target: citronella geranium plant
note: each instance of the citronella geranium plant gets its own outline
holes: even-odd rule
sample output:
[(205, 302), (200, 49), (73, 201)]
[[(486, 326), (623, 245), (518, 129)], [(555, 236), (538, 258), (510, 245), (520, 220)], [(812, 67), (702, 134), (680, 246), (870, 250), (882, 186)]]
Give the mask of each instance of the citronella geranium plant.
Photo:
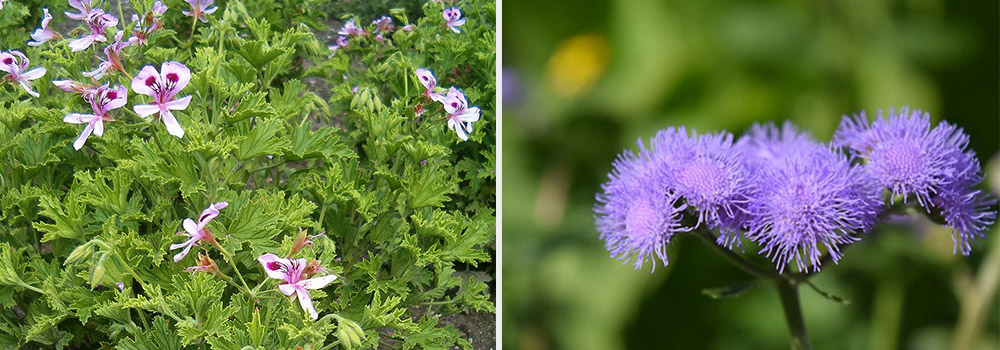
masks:
[[(232, 349), (439, 348), (471, 345), (452, 327), (438, 324), (441, 314), (494, 310), (489, 286), (495, 223), (494, 3), (490, 1), (427, 2), (421, 15), (397, 10), (378, 18), (345, 23), (331, 50), (316, 38), (324, 23), (316, 1), (132, 1), (70, 0), (40, 4), (8, 1), (0, 11), (0, 44), (0, 154), (4, 159), (0, 182), (0, 348)], [(417, 71), (437, 72), (442, 85), (421, 83)], [(461, 20), (441, 15), (460, 7)]]
[[(792, 349), (812, 349), (799, 303), (798, 285), (805, 284), (817, 289), (808, 280), (828, 265), (840, 262), (848, 245), (857, 243), (895, 214), (922, 213), (951, 229), (955, 252), (968, 255), (973, 243), (996, 218), (996, 198), (977, 188), (984, 177), (974, 152), (968, 149), (968, 137), (961, 129), (944, 121), (933, 127), (928, 114), (904, 108), (870, 120), (863, 114), (844, 118), (831, 144), (819, 143), (787, 122), (780, 128), (774, 125), (756, 125), (736, 141), (730, 133), (700, 134), (676, 126), (658, 132), (648, 146), (640, 141), (638, 152), (626, 151), (619, 156), (595, 206), (597, 228), (612, 256), (639, 269), (648, 262), (655, 268), (658, 260), (667, 265), (666, 246), (677, 236), (697, 236), (742, 270), (777, 287), (792, 336)], [(754, 283), (705, 291), (715, 297), (737, 294)], [(753, 260), (754, 253), (767, 257), (774, 266), (766, 266)], [(823, 296), (840, 299), (822, 291)]]

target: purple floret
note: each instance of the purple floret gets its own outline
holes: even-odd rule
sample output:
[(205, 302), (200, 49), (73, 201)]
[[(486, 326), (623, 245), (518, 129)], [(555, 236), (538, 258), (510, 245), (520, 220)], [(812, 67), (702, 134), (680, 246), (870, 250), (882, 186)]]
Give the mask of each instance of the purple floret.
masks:
[(750, 158), (760, 176), (758, 187), (760, 191), (750, 205), (752, 218), (747, 236), (761, 246), (760, 252), (773, 260), (781, 272), (794, 260), (800, 271), (819, 271), (823, 247), (835, 263), (841, 258), (840, 247), (858, 240), (857, 234), (871, 229), (881, 209), (882, 202), (877, 182), (860, 168), (852, 165), (847, 157), (816, 143), (787, 123), (780, 132), (774, 125), (757, 126), (739, 141), (742, 153)]
[(940, 123), (937, 127), (932, 129), (928, 114), (915, 109), (911, 114), (908, 108), (902, 108), (899, 113), (890, 112), (889, 118), (885, 120), (880, 111), (878, 118), (869, 125), (864, 113), (852, 118), (844, 118), (834, 138), (835, 145), (846, 146), (858, 157), (866, 160), (866, 166), (882, 185), (892, 191), (893, 196), (902, 196), (904, 201), (912, 194), (925, 209), (932, 195), (939, 192), (955, 179), (958, 163), (963, 157), (962, 153), (968, 142), (968, 137), (958, 129), (947, 123)]
[(671, 128), (658, 132), (651, 143), (651, 149), (659, 168), (666, 172), (668, 184), (684, 199), (687, 205), (698, 213), (697, 225), (705, 224), (710, 228), (719, 229), (721, 233), (718, 243), (731, 248), (734, 243), (738, 242), (739, 230), (744, 227), (747, 217), (746, 213), (750, 198), (756, 190), (754, 186), (754, 174), (748, 170), (746, 163), (733, 146), (733, 136), (727, 132), (700, 135), (693, 131), (689, 134), (685, 128)]
[(595, 222), (607, 249), (613, 257), (626, 263), (634, 260), (634, 268), (639, 270), (646, 261), (651, 261), (654, 271), (656, 264), (654, 256), (659, 258), (665, 267), (667, 265), (666, 246), (675, 233), (691, 230), (681, 225), (681, 217), (686, 205), (678, 203), (678, 196), (669, 188), (663, 171), (655, 166), (651, 159), (649, 150), (645, 149), (640, 141), (638, 154), (628, 151), (622, 152), (614, 163), (614, 168), (609, 175), (609, 181), (602, 185), (602, 193), (598, 194), (595, 209)]
[(857, 156), (865, 160), (865, 167), (879, 182), (883, 187), (889, 189), (894, 197), (901, 197), (904, 202), (912, 195), (929, 213), (943, 216), (946, 224), (952, 228), (955, 250), (967, 255), (971, 250), (970, 241), (983, 236), (983, 230), (995, 221), (994, 198), (974, 188), (982, 181), (981, 168), (973, 151), (967, 150), (969, 138), (961, 129), (943, 121), (932, 129), (929, 114), (918, 110), (911, 111), (904, 107), (897, 113), (891, 109), (887, 119), (880, 112), (877, 119), (869, 123), (864, 113), (852, 118), (844, 117), (834, 139), (835, 144), (848, 148)]

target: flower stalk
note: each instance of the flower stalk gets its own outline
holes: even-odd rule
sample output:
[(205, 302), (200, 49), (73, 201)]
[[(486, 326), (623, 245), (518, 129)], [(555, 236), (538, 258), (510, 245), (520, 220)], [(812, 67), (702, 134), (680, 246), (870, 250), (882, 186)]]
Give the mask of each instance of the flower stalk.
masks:
[(690, 232), (703, 241), (736, 267), (760, 279), (773, 281), (778, 291), (782, 304), (784, 313), (791, 335), (791, 349), (798, 350), (812, 350), (798, 295), (798, 284), (805, 281), (812, 274), (801, 276), (797, 274), (780, 274), (776, 271), (767, 269), (755, 264), (742, 256), (723, 246), (718, 244), (715, 236), (706, 229), (700, 229)]
[(775, 282), (782, 303), (785, 316), (792, 337), (791, 342), (791, 349), (796, 350), (811, 350), (812, 348), (804, 320), (800, 304), (798, 293), (798, 286), (789, 280), (782, 279)]

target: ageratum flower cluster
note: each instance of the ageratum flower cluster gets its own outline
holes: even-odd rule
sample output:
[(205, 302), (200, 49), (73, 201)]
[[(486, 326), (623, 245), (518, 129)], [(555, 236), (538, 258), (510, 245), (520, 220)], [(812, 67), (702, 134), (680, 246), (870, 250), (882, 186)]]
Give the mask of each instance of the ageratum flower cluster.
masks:
[(968, 255), (973, 241), (996, 219), (995, 198), (976, 188), (982, 180), (981, 168), (973, 151), (968, 150), (968, 136), (960, 129), (944, 121), (932, 128), (928, 113), (904, 109), (869, 122), (864, 113), (854, 117), (844, 117), (832, 143), (824, 145), (787, 123), (780, 127), (772, 124), (755, 125), (737, 141), (729, 132), (702, 134), (676, 126), (658, 132), (647, 147), (640, 139), (637, 152), (627, 150), (618, 156), (595, 204), (595, 223), (612, 257), (640, 268), (649, 260), (655, 269), (655, 257), (667, 265), (666, 246), (676, 234), (697, 229), (714, 229), (720, 233), (716, 243), (731, 248), (749, 239), (759, 247), (759, 253), (771, 259), (780, 273), (793, 261), (799, 271), (819, 271), (825, 254), (835, 263), (842, 258), (841, 248), (855, 242), (879, 223), (880, 215), (893, 203), (906, 204), (911, 197), (932, 216), (940, 216), (951, 229), (956, 251)]

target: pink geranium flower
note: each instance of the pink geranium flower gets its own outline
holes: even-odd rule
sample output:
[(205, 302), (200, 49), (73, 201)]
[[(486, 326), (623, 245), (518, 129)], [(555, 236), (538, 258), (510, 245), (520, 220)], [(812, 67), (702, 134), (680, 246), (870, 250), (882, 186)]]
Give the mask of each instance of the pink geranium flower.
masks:
[(424, 96), (434, 101), (440, 102), (444, 97), (441, 94), (433, 92), (437, 82), (435, 77), (431, 71), (427, 69), (423, 68), (418, 68), (415, 72), (422, 85), (426, 88)]
[(163, 26), (159, 16), (166, 12), (167, 6), (163, 5), (160, 1), (156, 1), (153, 5), (152, 9), (140, 18), (137, 14), (133, 15), (132, 20), (135, 24), (132, 33), (132, 37), (128, 40), (142, 46), (146, 44), (149, 35)]
[(185, 0), (192, 7), (192, 11), (181, 10), (183, 15), (188, 16), (192, 16), (198, 18), (201, 22), (206, 23), (208, 22), (206, 15), (214, 13), (218, 8), (217, 6), (212, 6), (215, 0)]
[(472, 131), (472, 123), (479, 120), (480, 114), (480, 109), (476, 107), (468, 107), (468, 103), (463, 93), (458, 90), (454, 87), (451, 87), (446, 97), (442, 100), (445, 110), (449, 113), (448, 120), (448, 127), (456, 132), (459, 138), (464, 141), (468, 140), (468, 133)]
[(81, 12), (77, 13), (63, 12), (66, 16), (72, 19), (79, 20), (84, 20), (88, 18), (92, 10), (92, 4), (93, 0), (69, 0), (68, 2), (70, 6)]
[(456, 27), (463, 25), (466, 20), (460, 17), (462, 16), (460, 9), (456, 7), (453, 7), (449, 9), (444, 9), (443, 14), (444, 19), (445, 17), (447, 27), (456, 33), (460, 33), (460, 30)]
[(84, 76), (91, 77), (98, 80), (102, 78), (105, 73), (110, 69), (115, 70), (120, 72), (124, 72), (124, 68), (120, 61), (121, 50), (135, 42), (137, 40), (134, 36), (130, 38), (130, 40), (123, 42), (121, 41), (124, 31), (118, 31), (115, 37), (115, 41), (104, 48), (104, 52), (107, 59), (99, 58), (101, 62), (97, 69), (92, 71), (83, 73)]
[(153, 104), (144, 105), (135, 105), (134, 110), (138, 115), (145, 117), (158, 113), (170, 134), (182, 139), (184, 132), (171, 110), (185, 110), (192, 99), (190, 95), (174, 100), (175, 95), (187, 85), (191, 77), (189, 69), (179, 62), (169, 61), (163, 63), (159, 72), (153, 66), (147, 65), (135, 76), (132, 82), (132, 90), (137, 93), (147, 95), (154, 98)]
[(218, 202), (211, 205), (202, 212), (197, 222), (187, 217), (182, 223), (182, 227), (186, 233), (178, 232), (179, 235), (184, 235), (190, 237), (187, 241), (171, 245), (169, 250), (174, 250), (184, 248), (181, 252), (177, 253), (172, 259), (176, 262), (182, 260), (189, 252), (192, 246), (200, 245), (201, 242), (208, 242), (214, 245), (218, 245), (212, 233), (207, 227), (208, 223), (212, 221), (215, 217), (219, 215), (220, 210), (228, 206), (228, 202)]
[(391, 32), (394, 28), (393, 22), (391, 17), (387, 16), (383, 16), (378, 19), (373, 20), (372, 24), (376, 26), (378, 31), (383, 33), (387, 33)]
[(319, 267), (306, 268), (312, 265), (308, 263), (306, 259), (285, 259), (269, 253), (258, 258), (268, 276), (283, 281), (278, 284), (279, 291), (287, 296), (297, 296), (301, 306), (314, 320), (318, 318), (318, 314), (314, 307), (308, 289), (321, 289), (336, 279), (336, 275), (331, 274), (319, 277), (309, 278), (310, 272), (323, 269)]
[(105, 13), (99, 9), (93, 9), (89, 14), (86, 20), (91, 33), (72, 41), (69, 45), (73, 52), (81, 51), (87, 49), (94, 42), (104, 42), (107, 40), (105, 36), (105, 29), (117, 26), (118, 20), (114, 16)]
[(127, 100), (127, 89), (120, 85), (115, 88), (111, 88), (106, 84), (96, 89), (92, 94), (85, 95), (85, 99), (90, 103), (94, 114), (86, 114), (70, 113), (64, 117), (64, 122), (75, 124), (87, 124), (79, 136), (74, 142), (73, 145), (76, 150), (80, 150), (91, 134), (101, 137), (104, 130), (104, 121), (111, 121), (115, 119), (108, 113), (113, 109), (119, 108), (126, 104)]
[(29, 64), (29, 60), (21, 51), (12, 50), (8, 52), (0, 52), (0, 71), (9, 73), (4, 77), (4, 81), (9, 81), (18, 83), (29, 94), (35, 97), (39, 97), (38, 93), (32, 90), (31, 81), (42, 77), (46, 71), (45, 67), (40, 67), (30, 70), (26, 70)]
[(168, 7), (158, 0), (156, 1), (155, 1), (152, 7), (151, 12), (156, 15), (161, 15), (165, 13), (167, 11)]
[(346, 36), (351, 36), (366, 35), (367, 33), (362, 29), (358, 27), (353, 19), (346, 22), (338, 33), (339, 35)]
[(60, 34), (50, 29), (48, 25), (52, 18), (52, 16), (46, 8), (43, 8), (44, 17), (41, 23), (41, 27), (35, 30), (31, 35), (32, 40), (27, 43), (30, 46), (39, 46), (48, 41), (55, 39), (60, 39), (62, 38)]

